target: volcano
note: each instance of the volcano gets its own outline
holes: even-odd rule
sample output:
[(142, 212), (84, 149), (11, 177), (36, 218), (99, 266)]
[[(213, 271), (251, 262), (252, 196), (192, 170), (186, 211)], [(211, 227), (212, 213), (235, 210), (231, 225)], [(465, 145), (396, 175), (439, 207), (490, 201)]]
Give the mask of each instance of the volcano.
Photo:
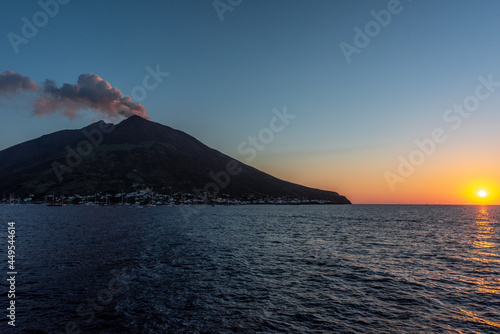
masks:
[(282, 198), (296, 198), (310, 200), (320, 200), (335, 204), (350, 204), (349, 200), (335, 192), (315, 189), (284, 181), (256, 169), (209, 147), (188, 134), (164, 125), (147, 120), (139, 116), (131, 116), (116, 125), (100, 121), (78, 130), (65, 130), (45, 135), (0, 151), (0, 192), (22, 194), (85, 194), (99, 192), (117, 193), (146, 187), (161, 193), (182, 193), (222, 195), (237, 197), (248, 196)]

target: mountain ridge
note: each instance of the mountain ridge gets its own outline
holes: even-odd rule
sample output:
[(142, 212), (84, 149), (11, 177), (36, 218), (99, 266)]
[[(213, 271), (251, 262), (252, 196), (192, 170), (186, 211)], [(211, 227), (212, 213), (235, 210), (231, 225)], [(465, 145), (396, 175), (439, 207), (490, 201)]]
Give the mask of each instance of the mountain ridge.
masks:
[(139, 116), (132, 116), (115, 125), (99, 121), (77, 130), (61, 130), (21, 143), (0, 151), (0, 192), (13, 192), (25, 194), (63, 193), (90, 193), (98, 191), (117, 192), (147, 187), (163, 193), (188, 192), (201, 196), (208, 194), (234, 196), (264, 196), (323, 200), (338, 204), (350, 204), (349, 200), (335, 192), (310, 188), (279, 179), (234, 159), (210, 147), (188, 134), (165, 125), (144, 119)]

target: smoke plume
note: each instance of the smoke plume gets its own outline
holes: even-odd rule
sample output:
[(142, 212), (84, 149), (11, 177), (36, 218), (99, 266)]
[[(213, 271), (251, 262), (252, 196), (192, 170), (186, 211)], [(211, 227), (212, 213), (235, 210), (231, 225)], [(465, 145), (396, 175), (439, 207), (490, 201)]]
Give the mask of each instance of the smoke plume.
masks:
[(113, 87), (106, 81), (94, 74), (90, 73), (80, 75), (76, 84), (71, 84), (65, 83), (59, 88), (53, 80), (46, 80), (41, 89), (41, 95), (35, 100), (34, 107), (34, 114), (38, 116), (51, 114), (59, 112), (71, 120), (79, 116), (78, 111), (84, 109), (91, 109), (105, 118), (112, 120), (117, 120), (122, 116), (126, 118), (133, 115), (137, 115), (149, 119), (146, 115), (146, 109), (139, 103), (134, 103), (130, 97), (122, 97), (121, 91)]
[(14, 72), (10, 71), (5, 71), (0, 74), (0, 95), (4, 96), (10, 94), (14, 94), (23, 92), (34, 91), (38, 90), (38, 85), (29, 78), (24, 76), (19, 73)]

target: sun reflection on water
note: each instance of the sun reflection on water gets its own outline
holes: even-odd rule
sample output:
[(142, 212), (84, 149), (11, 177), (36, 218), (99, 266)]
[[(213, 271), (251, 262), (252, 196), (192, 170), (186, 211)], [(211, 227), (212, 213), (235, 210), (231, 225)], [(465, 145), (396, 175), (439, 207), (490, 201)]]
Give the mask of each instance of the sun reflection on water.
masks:
[[(471, 246), (469, 252), (469, 260), (476, 264), (476, 269), (477, 275), (473, 275), (467, 279), (467, 283), (475, 285), (477, 293), (484, 294), (486, 298), (500, 295), (500, 278), (487, 278), (481, 277), (481, 274), (487, 272), (498, 272), (498, 264), (500, 264), (500, 254), (499, 249), (500, 247), (498, 231), (498, 221), (490, 216), (491, 207), (481, 205), (478, 209), (475, 219), (469, 243)], [(459, 307), (461, 314), (469, 321), (488, 325), (496, 328), (500, 328), (500, 323), (481, 317), (476, 313)]]
[(499, 254), (494, 252), (494, 248), (498, 248), (498, 244), (496, 241), (498, 236), (495, 230), (497, 222), (491, 219), (489, 213), (489, 209), (486, 205), (478, 208), (478, 211), (475, 223), (476, 231), (474, 235), (475, 240), (472, 243), (473, 249), (471, 250), (472, 260), (477, 262), (486, 263), (499, 263)]
[(478, 316), (476, 313), (462, 309), (459, 309), (471, 320), (468, 320), (477, 323), (479, 323), (491, 326), (491, 327), (500, 328), (500, 324), (492, 321), (487, 320)]

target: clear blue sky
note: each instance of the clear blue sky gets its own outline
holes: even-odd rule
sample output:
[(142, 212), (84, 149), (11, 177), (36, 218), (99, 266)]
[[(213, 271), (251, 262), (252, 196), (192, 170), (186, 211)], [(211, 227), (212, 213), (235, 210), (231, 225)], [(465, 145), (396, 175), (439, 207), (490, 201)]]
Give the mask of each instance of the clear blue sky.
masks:
[[(22, 16), (30, 19), (41, 9), (36, 1), (10, 1), (2, 4), (0, 14), (0, 56), (2, 69), (21, 73), (40, 84), (47, 78), (57, 82), (74, 84), (81, 73), (95, 73), (126, 95), (143, 80), (148, 65), (171, 74), (141, 102), (151, 120), (185, 131), (212, 147), (244, 161), (237, 148), (240, 143), (269, 125), (273, 109), (286, 107), (296, 117), (250, 164), (285, 179), (321, 188), (320, 181), (300, 173), (302, 169), (313, 166), (323, 175), (331, 170), (330, 177), (323, 187), (370, 202), (367, 196), (348, 186), (346, 178), (363, 179), (352, 166), (362, 164), (373, 172), (374, 188), (384, 183), (383, 173), (388, 168), (397, 167), (397, 156), (411, 152), (414, 139), (428, 134), (434, 128), (443, 124), (442, 116), (445, 110), (474, 92), (478, 76), (492, 75), (500, 81), (499, 1), (417, 1), (401, 0), (399, 14), (393, 14), (390, 22), (348, 64), (339, 46), (343, 42), (354, 45), (355, 26), (362, 28), (373, 18), (370, 12), (387, 9), (389, 1), (275, 0), (244, 0), (220, 19), (211, 1), (95, 1), (74, 0), (59, 7), (59, 12), (15, 53), (6, 35), (11, 32), (22, 35)], [(98, 117), (91, 112), (85, 112), (82, 118), (71, 121), (59, 115), (35, 117), (25, 95), (0, 99), (0, 149), (55, 131), (67, 128), (82, 128)], [(489, 98), (447, 145), (450, 150), (470, 141), (497, 142), (500, 91)]]

